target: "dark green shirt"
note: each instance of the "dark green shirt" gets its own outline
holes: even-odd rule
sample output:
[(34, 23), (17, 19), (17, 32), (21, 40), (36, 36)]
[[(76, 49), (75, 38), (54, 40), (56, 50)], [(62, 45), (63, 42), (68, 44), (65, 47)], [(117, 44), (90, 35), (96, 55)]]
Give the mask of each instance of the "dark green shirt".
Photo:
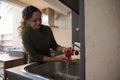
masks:
[(36, 31), (31, 28), (30, 26), (27, 26), (23, 32), (22, 37), (22, 39), (23, 45), (26, 51), (29, 55), (28, 58), (29, 58), (29, 62), (43, 62), (43, 56), (50, 56), (50, 48), (53, 48), (51, 49), (56, 50), (58, 46), (56, 42), (51, 29), (50, 28), (50, 27), (42, 25), (41, 26), (37, 31), (36, 29)]

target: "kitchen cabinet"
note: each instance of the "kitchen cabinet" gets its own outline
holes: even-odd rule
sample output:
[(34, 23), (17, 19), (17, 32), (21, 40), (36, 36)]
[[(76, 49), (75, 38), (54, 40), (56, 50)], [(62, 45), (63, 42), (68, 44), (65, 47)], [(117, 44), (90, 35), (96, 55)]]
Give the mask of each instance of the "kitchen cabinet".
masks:
[(78, 14), (79, 14), (79, 0), (58, 0), (67, 6), (71, 9)]
[(74, 44), (74, 42), (79, 42), (80, 41), (79, 36), (79, 30), (80, 32), (79, 25), (79, 15), (73, 11), (72, 12), (72, 44)]
[(23, 63), (23, 57), (17, 57), (8, 55), (10, 54), (2, 53), (4, 54), (0, 54), (0, 62), (3, 63), (3, 72), (4, 78), (3, 76), (4, 80), (8, 79), (7, 78), (7, 75), (5, 71), (5, 69), (10, 68), (24, 64)]
[[(70, 8), (73, 12), (71, 13), (73, 13), (72, 16), (72, 29), (75, 29), (73, 30), (72, 31), (72, 43), (75, 41), (79, 41), (81, 44), (80, 51), (81, 55), (80, 64), (83, 64), (81, 65), (80, 66), (80, 74), (81, 80), (85, 80), (85, 18), (84, 9), (85, 11), (84, 7), (85, 5), (84, 4), (84, 0), (58, 0)], [(79, 25), (79, 31), (78, 32), (74, 31), (77, 30), (77, 26)], [(78, 20), (78, 22), (74, 22), (77, 21)]]

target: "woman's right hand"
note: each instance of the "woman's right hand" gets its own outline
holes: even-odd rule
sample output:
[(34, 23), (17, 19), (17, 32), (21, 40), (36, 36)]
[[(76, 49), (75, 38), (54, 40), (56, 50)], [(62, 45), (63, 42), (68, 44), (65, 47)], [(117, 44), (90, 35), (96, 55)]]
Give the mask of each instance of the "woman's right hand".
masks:
[(68, 57), (62, 56), (56, 56), (55, 59), (56, 57), (56, 61), (66, 63), (70, 63), (72, 61), (67, 58)]

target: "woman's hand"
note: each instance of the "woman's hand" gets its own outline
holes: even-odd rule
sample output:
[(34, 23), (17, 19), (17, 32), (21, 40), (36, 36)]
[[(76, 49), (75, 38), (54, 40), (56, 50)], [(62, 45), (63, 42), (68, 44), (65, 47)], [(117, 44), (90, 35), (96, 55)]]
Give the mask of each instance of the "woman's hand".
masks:
[(66, 63), (70, 63), (72, 61), (67, 58), (68, 57), (62, 56), (57, 56), (55, 57), (56, 61)]
[(59, 45), (60, 46), (58, 46), (56, 51), (58, 51), (64, 53), (68, 50), (72, 51), (74, 49), (71, 47), (67, 47), (69, 48), (63, 47)]

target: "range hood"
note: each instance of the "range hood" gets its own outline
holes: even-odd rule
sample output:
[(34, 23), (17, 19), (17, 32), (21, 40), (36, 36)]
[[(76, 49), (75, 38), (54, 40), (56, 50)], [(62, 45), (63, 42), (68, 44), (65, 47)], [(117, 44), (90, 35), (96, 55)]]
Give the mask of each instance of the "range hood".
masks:
[(48, 25), (52, 28), (58, 28), (58, 26), (55, 26), (55, 11), (51, 8), (46, 8), (42, 10), (44, 16), (45, 14), (46, 17), (43, 16), (43, 20), (45, 17), (46, 21), (45, 19), (46, 22), (42, 23), (44, 24), (44, 23)]

